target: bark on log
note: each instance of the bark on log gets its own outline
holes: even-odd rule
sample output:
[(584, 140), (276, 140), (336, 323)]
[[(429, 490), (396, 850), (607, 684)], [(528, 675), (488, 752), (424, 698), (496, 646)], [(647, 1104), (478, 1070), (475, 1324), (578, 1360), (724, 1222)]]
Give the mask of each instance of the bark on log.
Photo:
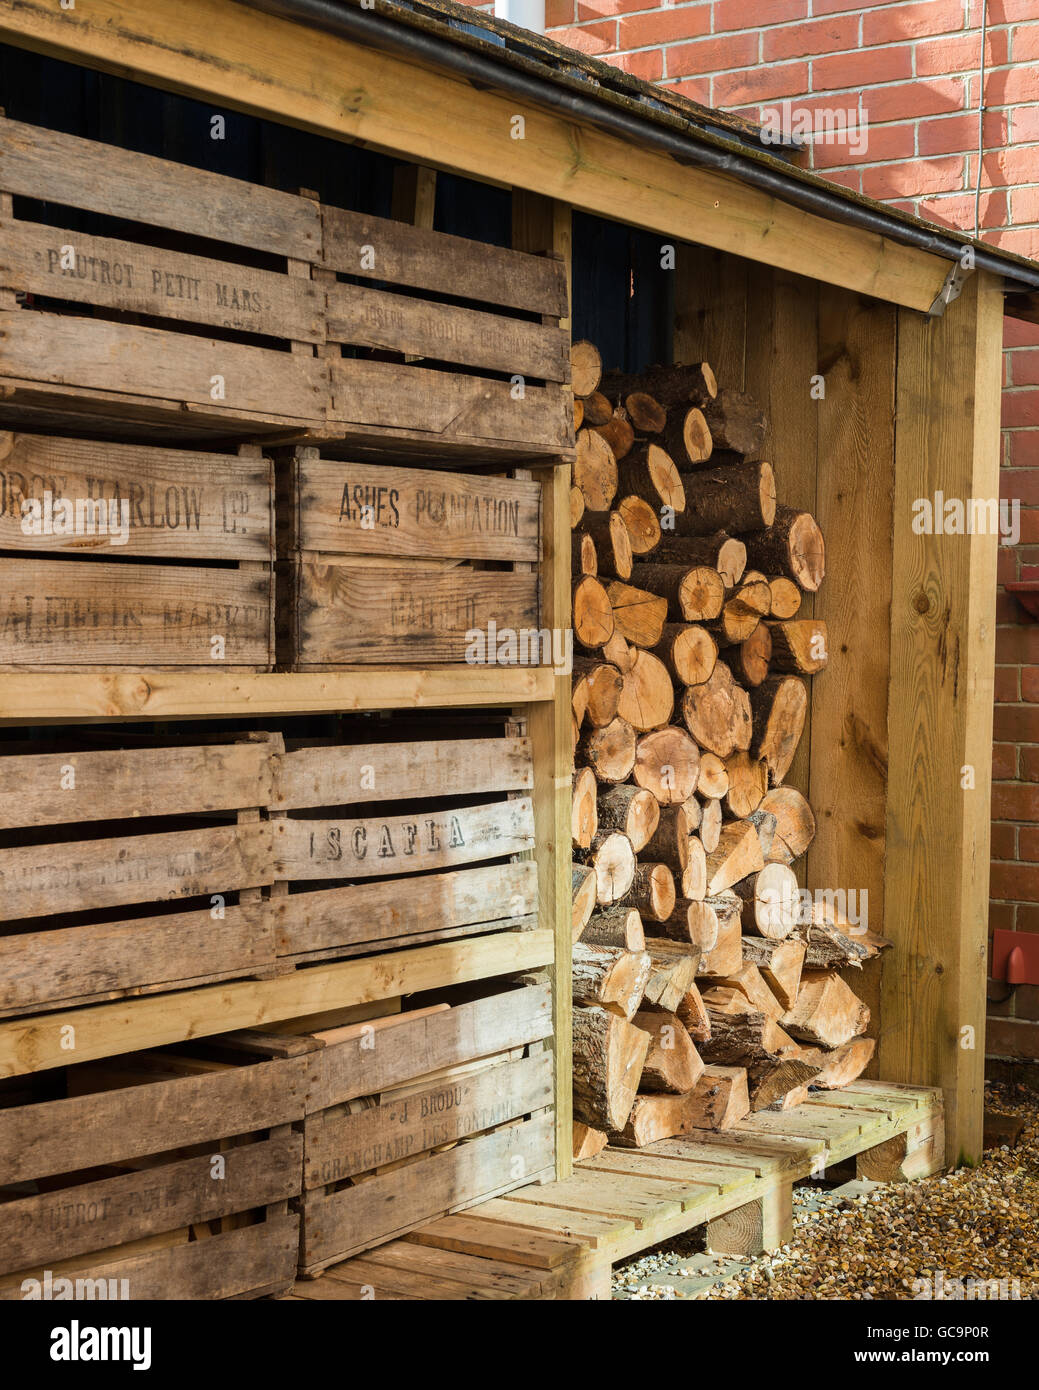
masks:
[(584, 421), (589, 426), (601, 426), (605, 424), (612, 418), (614, 411), (613, 403), (601, 390), (597, 389), (583, 397)]
[(756, 532), (768, 529), (774, 522), (776, 510), (776, 490), (773, 470), (768, 462), (741, 462), (718, 467), (702, 468), (682, 479), (686, 487), (687, 500), (685, 510), (676, 517), (675, 533), (682, 536), (705, 536), (721, 530), (733, 533)]
[(726, 389), (718, 392), (716, 398), (704, 404), (704, 416), (715, 448), (746, 456), (759, 452), (763, 442), (766, 426), (766, 418), (754, 399), (746, 393)]
[(815, 1084), (820, 1068), (809, 1063), (801, 1057), (792, 1057), (758, 1065), (749, 1070), (750, 1099), (752, 1112), (770, 1109), (788, 1108), (783, 1101), (799, 1103), (809, 1083)]
[(710, 1018), (697, 985), (693, 982), (684, 996), (676, 1011), (678, 1017), (686, 1028), (694, 1042), (705, 1042), (710, 1040)]
[(672, 623), (701, 621), (706, 610), (713, 608), (718, 596), (716, 580), (721, 578), (708, 567), (700, 565), (662, 564), (644, 562), (633, 565), (632, 582), (644, 590), (660, 596), (666, 603), (666, 616)]
[(640, 435), (653, 435), (660, 434), (666, 426), (667, 412), (661, 403), (650, 393), (638, 389), (623, 395), (622, 403), (635, 430)]
[[(659, 517), (661, 507), (671, 507), (678, 515), (684, 511), (687, 501), (681, 475), (670, 454), (657, 443), (649, 442), (633, 448), (618, 469), (619, 487), (622, 494), (632, 494), (646, 501)], [(750, 529), (760, 529), (760, 524)]]
[(746, 548), (742, 540), (719, 532), (707, 537), (682, 537), (669, 532), (663, 535), (654, 553), (654, 562), (692, 566), (704, 566), (716, 570), (722, 579), (723, 590), (733, 589), (743, 576), (747, 561)]
[(645, 936), (640, 914), (635, 908), (623, 905), (593, 911), (581, 935), (582, 944), (620, 949), (630, 952), (645, 952)]
[(712, 437), (703, 412), (695, 406), (677, 405), (668, 409), (666, 425), (662, 437), (667, 451), (680, 469), (693, 468), (709, 459), (712, 451)]
[(641, 1096), (636, 1099), (628, 1124), (622, 1134), (611, 1136), (611, 1143), (623, 1147), (638, 1147), (702, 1130), (722, 1131), (732, 1128), (750, 1112), (750, 1106), (745, 1068), (706, 1065), (696, 1087), (684, 1096)]
[(594, 543), (597, 560), (597, 569), (603, 578), (617, 578), (624, 580), (630, 578), (633, 556), (628, 529), (620, 512), (616, 510), (605, 512), (594, 512), (585, 510), (581, 526)]
[(681, 1020), (674, 1013), (660, 1010), (642, 1010), (634, 1016), (634, 1024), (649, 1033), (651, 1040), (640, 1082), (640, 1092), (683, 1094), (695, 1086), (703, 1070), (704, 1065), (690, 1036)]
[(773, 669), (779, 673), (796, 673), (813, 675), (826, 667), (828, 660), (828, 633), (825, 621), (818, 619), (804, 619), (769, 624), (773, 650), (772, 663)]
[(572, 991), (574, 1002), (584, 1005), (598, 1005), (630, 1021), (640, 1008), (651, 968), (650, 957), (645, 953), (587, 944), (582, 941), (574, 944), (572, 966)]
[(800, 907), (799, 886), (796, 877), (790, 868), (780, 863), (770, 863), (758, 872), (738, 883), (735, 888), (744, 903), (742, 918), (746, 931), (776, 941), (787, 939), (797, 926)]
[(825, 546), (822, 534), (812, 515), (787, 506), (778, 506), (774, 523), (770, 527), (743, 535), (749, 563), (770, 575), (782, 574), (793, 580), (806, 592), (816, 592), (825, 574)]
[[(625, 412), (617, 409), (604, 424), (592, 423), (590, 427), (608, 443), (619, 465), (627, 456), (635, 444), (634, 430)], [(587, 401), (586, 404), (586, 422), (587, 420)]]
[(636, 855), (641, 853), (656, 830), (659, 820), (659, 804), (649, 791), (630, 784), (625, 784), (612, 787), (598, 796), (598, 826), (604, 829), (616, 829), (627, 836)]
[(750, 693), (753, 729), (751, 747), (766, 766), (769, 785), (777, 786), (782, 783), (793, 761), (806, 721), (808, 706), (808, 693), (805, 683), (795, 677), (773, 676)]
[(695, 800), (661, 807), (656, 831), (645, 846), (644, 853), (647, 860), (664, 863), (677, 874), (681, 873), (689, 861), (690, 849), (689, 842), (700, 824), (700, 809)]
[(578, 1007), (573, 1010), (573, 1057), (574, 1115), (577, 1120), (597, 1129), (612, 1131), (623, 1129), (630, 1115), (643, 1065), (650, 1043), (649, 1035), (618, 1015), (599, 1007)]
[(643, 919), (656, 923), (667, 921), (675, 910), (676, 890), (673, 871), (665, 864), (643, 860), (637, 864), (629, 901), (634, 904)]
[(652, 365), (639, 374), (627, 374), (614, 369), (607, 373), (603, 382), (603, 391), (616, 398), (626, 397), (630, 392), (647, 391), (665, 409), (682, 404), (700, 405), (718, 395), (717, 379), (708, 362), (686, 364)]

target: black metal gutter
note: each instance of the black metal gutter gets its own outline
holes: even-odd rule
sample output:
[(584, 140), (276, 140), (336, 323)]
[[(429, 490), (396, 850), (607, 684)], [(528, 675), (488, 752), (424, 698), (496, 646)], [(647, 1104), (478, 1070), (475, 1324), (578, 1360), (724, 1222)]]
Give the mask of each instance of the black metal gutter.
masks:
[(504, 91), (642, 146), (657, 149), (683, 164), (727, 174), (782, 200), (833, 221), (846, 223), (958, 263), (964, 246), (973, 245), (975, 267), (1005, 277), (1008, 291), (1039, 291), (1039, 269), (1013, 255), (1005, 257), (966, 236), (960, 238), (895, 215), (881, 206), (854, 199), (817, 177), (799, 169), (794, 176), (789, 166), (764, 154), (749, 158), (734, 141), (694, 133), (684, 134), (614, 106), (605, 92), (595, 98), (573, 89), (575, 84), (558, 73), (544, 76), (506, 66), (489, 55), (454, 43), (452, 30), (413, 27), (406, 22), (407, 10), (398, 10), (399, 18), (387, 19), (377, 12), (337, 0), (240, 0), (252, 8), (374, 48), (450, 71), (479, 88)]

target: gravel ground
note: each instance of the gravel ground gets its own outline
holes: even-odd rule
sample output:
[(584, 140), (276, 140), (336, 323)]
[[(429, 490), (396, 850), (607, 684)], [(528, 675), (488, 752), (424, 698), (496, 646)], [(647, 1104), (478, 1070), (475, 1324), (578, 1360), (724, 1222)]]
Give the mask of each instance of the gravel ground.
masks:
[(948, 1297), (957, 1296), (948, 1280), (1007, 1280), (998, 1292), (965, 1288), (965, 1297), (995, 1296), (1039, 1300), (1039, 1094), (993, 1085), (986, 1088), (986, 1108), (1023, 1117), (1026, 1124), (1016, 1144), (988, 1150), (980, 1166), (905, 1184), (852, 1185), (852, 1192), (829, 1191), (816, 1182), (794, 1189), (794, 1240), (774, 1254), (744, 1259), (703, 1254), (703, 1228), (631, 1261), (614, 1271), (614, 1298), (627, 1299), (908, 1300), (933, 1293), (939, 1271)]

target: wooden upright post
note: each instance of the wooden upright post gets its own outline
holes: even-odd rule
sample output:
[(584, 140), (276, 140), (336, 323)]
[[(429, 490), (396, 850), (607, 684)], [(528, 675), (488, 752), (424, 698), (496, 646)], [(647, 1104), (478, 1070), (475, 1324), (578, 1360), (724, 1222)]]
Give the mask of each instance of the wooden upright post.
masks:
[[(553, 699), (525, 707), (534, 760), (535, 855), (539, 874), (540, 925), (555, 929), (555, 957), (553, 974), (556, 1146), (557, 1177), (564, 1178), (572, 1172), (571, 895), (570, 815), (571, 811), (572, 743), (570, 705), (571, 675), (555, 674)], [(569, 468), (566, 463), (534, 468), (530, 475), (542, 483), (541, 627), (566, 633), (570, 627), (570, 583)], [(569, 206), (539, 196), (513, 190), (513, 247), (530, 253), (546, 252), (563, 257), (567, 270), (568, 304), (570, 285), (571, 218)], [(569, 330), (569, 319), (560, 324)]]
[[(977, 271), (940, 320), (900, 310), (898, 332), (891, 636), (885, 932), (896, 945), (883, 973), (883, 1014), (878, 1073), (883, 1079), (943, 1086), (945, 1094), (948, 1162), (977, 1160), (982, 1150), (986, 943), (988, 904), (997, 535), (952, 533), (944, 503), (998, 499), (1002, 308), (999, 279)], [(931, 533), (914, 531), (914, 516), (927, 516), (917, 499), (929, 499), (934, 515)]]

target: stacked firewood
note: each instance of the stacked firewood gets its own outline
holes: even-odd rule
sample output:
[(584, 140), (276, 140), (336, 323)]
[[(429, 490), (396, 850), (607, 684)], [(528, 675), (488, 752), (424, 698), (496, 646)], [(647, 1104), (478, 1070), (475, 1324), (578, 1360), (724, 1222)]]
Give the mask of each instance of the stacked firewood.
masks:
[(817, 591), (824, 574), (824, 538), (810, 513), (777, 504), (774, 470), (760, 457), (767, 422), (752, 397), (719, 387), (708, 363), (651, 368), (641, 376), (605, 375), (593, 344), (574, 344), (573, 375), (578, 430), (571, 499), (575, 656), (573, 684), (573, 934), (575, 1156), (589, 1156), (607, 1143), (638, 1146), (698, 1129), (727, 1129), (753, 1110), (794, 1106), (813, 1088), (838, 1088), (860, 1075), (870, 1059), (869, 1012), (838, 971), (877, 952), (882, 939), (853, 927), (830, 900), (808, 902), (793, 868), (816, 833), (813, 813), (803, 794), (786, 783), (810, 707), (807, 680), (827, 665), (826, 623), (800, 615), (803, 596)]

